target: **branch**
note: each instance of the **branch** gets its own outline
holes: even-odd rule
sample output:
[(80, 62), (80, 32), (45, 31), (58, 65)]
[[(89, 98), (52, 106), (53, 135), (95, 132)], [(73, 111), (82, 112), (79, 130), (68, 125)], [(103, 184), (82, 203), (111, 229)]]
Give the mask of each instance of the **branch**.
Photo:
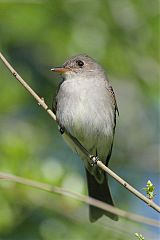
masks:
[(10, 174), (2, 172), (0, 172), (0, 179), (3, 180), (8, 180), (13, 182), (22, 184), (28, 186), (38, 189), (48, 192), (53, 193), (55, 193), (71, 197), (82, 202), (95, 206), (107, 211), (118, 215), (129, 220), (145, 224), (153, 226), (158, 227), (160, 226), (159, 222), (153, 219), (141, 216), (141, 215), (134, 214), (114, 207), (108, 204), (104, 203), (100, 201), (87, 196), (81, 195), (83, 194), (76, 193), (66, 189), (51, 185), (35, 181), (17, 176)]
[[(66, 134), (77, 146), (88, 158), (88, 159), (93, 161), (93, 164), (96, 164), (102, 169), (106, 172), (118, 182), (127, 189), (133, 194), (143, 201), (149, 206), (158, 212), (160, 212), (160, 206), (159, 206), (155, 203), (146, 197), (134, 188), (120, 177), (110, 169), (103, 164), (99, 159), (92, 156), (81, 144), (78, 140), (65, 131), (64, 134)], [(22, 78), (9, 63), (2, 54), (0, 51), (0, 58), (2, 61), (13, 75), (23, 86), (31, 95), (35, 98), (39, 105), (43, 107), (54, 121), (56, 121), (56, 117), (55, 115), (49, 107), (48, 107), (43, 98), (40, 98), (36, 93)]]

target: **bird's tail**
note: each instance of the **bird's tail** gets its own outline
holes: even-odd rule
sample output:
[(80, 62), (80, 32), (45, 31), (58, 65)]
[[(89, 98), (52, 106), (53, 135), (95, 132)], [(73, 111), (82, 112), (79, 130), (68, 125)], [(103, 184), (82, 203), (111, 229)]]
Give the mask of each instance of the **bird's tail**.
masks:
[[(114, 205), (109, 188), (107, 177), (106, 174), (103, 183), (101, 184), (96, 181), (93, 175), (90, 174), (86, 168), (87, 181), (88, 183), (88, 192), (89, 196), (103, 202), (111, 205), (114, 206)], [(90, 220), (91, 222), (95, 222), (97, 220), (103, 215), (105, 215), (116, 221), (118, 220), (118, 216), (114, 214), (96, 207), (95, 206), (89, 205), (89, 214)]]

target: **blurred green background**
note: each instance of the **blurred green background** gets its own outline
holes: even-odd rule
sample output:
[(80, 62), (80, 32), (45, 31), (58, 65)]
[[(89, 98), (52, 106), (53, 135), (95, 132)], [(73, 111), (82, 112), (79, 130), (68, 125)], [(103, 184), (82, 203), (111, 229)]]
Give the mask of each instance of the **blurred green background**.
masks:
[[(158, 109), (159, 71), (159, 1), (111, 0), (60, 0), (46, 1), (41, 0), (7, 1), (0, 0), (0, 49), (17, 71), (50, 106), (61, 78), (49, 71), (51, 67), (61, 65), (68, 57), (80, 53), (85, 53), (96, 59), (106, 70), (116, 94), (120, 113), (117, 123), (115, 139), (110, 167), (140, 191), (144, 188), (149, 178), (156, 187), (156, 193), (155, 202), (158, 202), (160, 187), (158, 183), (159, 175), (158, 147), (159, 143), (159, 113)], [(28, 178), (60, 186), (80, 193), (87, 194), (83, 164), (76, 155), (66, 145), (59, 134), (56, 123), (41, 109), (35, 101), (9, 73), (0, 61), (0, 170)], [(32, 240), (73, 239), (78, 240), (89, 239), (119, 239), (135, 239), (134, 232), (140, 232), (147, 239), (158, 240), (158, 229), (134, 223), (121, 219), (118, 223), (104, 217), (98, 222), (91, 225), (88, 220), (88, 206), (69, 198), (44, 192), (10, 182), (0, 181), (0, 240)], [(114, 199), (117, 207), (157, 219), (159, 215), (110, 178), (110, 183)]]

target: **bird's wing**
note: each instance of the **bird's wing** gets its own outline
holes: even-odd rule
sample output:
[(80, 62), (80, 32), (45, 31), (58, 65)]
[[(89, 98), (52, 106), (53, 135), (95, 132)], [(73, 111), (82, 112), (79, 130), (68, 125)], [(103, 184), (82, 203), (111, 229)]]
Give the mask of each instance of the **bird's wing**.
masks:
[(116, 111), (119, 117), (119, 112), (117, 104), (116, 99), (112, 86), (108, 86), (110, 87), (107, 87), (107, 89), (112, 99), (113, 103), (113, 104), (115, 107), (115, 111)]
[(109, 160), (111, 156), (113, 144), (115, 131), (116, 123), (116, 119), (117, 113), (119, 117), (119, 112), (117, 104), (115, 95), (113, 89), (111, 85), (109, 85), (108, 87), (107, 85), (107, 90), (109, 93), (111, 97), (114, 108), (114, 123), (113, 134), (113, 138), (109, 153), (108, 154), (106, 160), (106, 165), (108, 165)]
[(53, 102), (52, 103), (52, 110), (55, 115), (56, 115), (57, 103), (56, 99), (54, 98)]
[[(54, 96), (52, 103), (52, 110), (55, 115), (56, 115), (57, 107), (57, 101), (56, 97), (55, 98)], [(58, 85), (56, 93), (56, 95), (57, 96), (59, 89), (64, 80), (63, 78), (62, 80)]]

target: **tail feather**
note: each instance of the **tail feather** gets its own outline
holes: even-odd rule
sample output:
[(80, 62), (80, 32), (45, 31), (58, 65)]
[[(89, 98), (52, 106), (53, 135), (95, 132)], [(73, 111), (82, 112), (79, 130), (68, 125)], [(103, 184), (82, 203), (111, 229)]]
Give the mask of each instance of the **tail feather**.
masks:
[[(88, 193), (90, 197), (94, 198), (103, 202), (111, 205), (114, 206), (114, 205), (109, 188), (108, 183), (106, 175), (102, 184), (101, 184), (96, 181), (93, 175), (90, 174), (86, 168), (87, 181), (88, 183)], [(101, 209), (91, 205), (89, 205), (89, 214), (90, 220), (91, 222), (95, 222), (97, 220), (102, 216), (105, 215), (116, 221), (118, 220), (118, 216), (114, 214)]]

